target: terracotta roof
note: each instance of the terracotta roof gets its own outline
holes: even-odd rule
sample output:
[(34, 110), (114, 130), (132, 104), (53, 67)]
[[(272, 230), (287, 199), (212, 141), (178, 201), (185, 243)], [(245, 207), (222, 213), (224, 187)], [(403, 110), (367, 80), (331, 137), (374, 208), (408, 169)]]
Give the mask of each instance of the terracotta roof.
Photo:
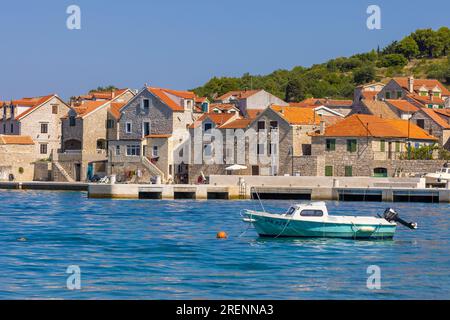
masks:
[(408, 130), (409, 132), (409, 138), (416, 140), (436, 140), (438, 139), (430, 135), (425, 131), (416, 125), (405, 120), (384, 119), (371, 115), (355, 114), (334, 125), (327, 127), (323, 136), (328, 137), (366, 137), (389, 138), (408, 138)]
[(218, 110), (225, 111), (234, 110), (239, 111), (239, 110), (234, 104), (230, 104), (214, 103), (215, 104), (210, 104), (210, 105), (209, 109), (211, 110), (215, 108), (220, 109)]
[(20, 100), (13, 101), (13, 104), (16, 105), (24, 106), (28, 106), (31, 108), (29, 108), (14, 118), (17, 120), (20, 120), (27, 115), (37, 108), (51, 99), (57, 95), (52, 94), (47, 96), (32, 98), (24, 98)]
[(407, 100), (393, 99), (389, 99), (385, 101), (387, 102), (387, 103), (397, 109), (403, 112), (408, 112), (412, 113), (417, 111), (420, 109), (408, 101)]
[(433, 111), (446, 117), (450, 117), (450, 109), (433, 109)]
[(153, 134), (145, 136), (145, 138), (169, 138), (173, 135), (169, 134)]
[(445, 103), (445, 101), (441, 98), (433, 96), (432, 100), (431, 98), (430, 100), (430, 96), (421, 96), (417, 94), (413, 93), (414, 94), (408, 94), (408, 98), (409, 97), (424, 104), (431, 104), (444, 105)]
[(183, 91), (168, 89), (162, 89), (161, 87), (161, 90), (165, 92), (176, 96), (185, 99), (191, 99), (195, 100), (196, 98), (196, 97), (195, 93), (188, 91)]
[(80, 96), (80, 98), (89, 100), (94, 99), (101, 99), (110, 100), (119, 96), (124, 93), (130, 89), (116, 89), (118, 90), (106, 91), (92, 91), (85, 95)]
[[(168, 96), (167, 96), (166, 92), (169, 92), (168, 89), (157, 88), (151, 87), (147, 87), (148, 90), (157, 97), (165, 104), (174, 111), (184, 111), (184, 107), (178, 104)], [(173, 94), (174, 90), (170, 90), (172, 94)]]
[(450, 129), (450, 124), (446, 121), (440, 116), (438, 115), (434, 109), (422, 108), (421, 111), (422, 111), (427, 115), (436, 123), (440, 126), (445, 129)]
[(321, 120), (321, 116), (317, 115), (314, 109), (306, 108), (302, 108), (287, 106), (280, 106), (272, 105), (270, 108), (277, 113), (289, 123), (293, 125), (312, 124), (320, 124)]
[(364, 106), (366, 106), (369, 111), (371, 114), (384, 119), (398, 119), (399, 117), (387, 104), (386, 102), (381, 101), (377, 101), (363, 100), (362, 102)]
[(329, 98), (308, 98), (298, 103), (290, 103), (291, 106), (303, 106), (319, 105), (323, 105), (330, 108), (335, 107), (351, 107), (353, 104), (353, 100), (327, 99)]
[[(442, 95), (446, 95), (444, 96), (450, 95), (450, 91), (439, 81), (435, 79), (414, 79), (413, 90), (417, 91), (423, 86), (430, 90), (436, 87), (436, 86), (439, 87), (442, 92)], [(406, 90), (409, 90), (408, 81), (408, 77), (394, 77), (393, 80), (397, 82), (400, 86)]]
[(30, 136), (12, 135), (0, 135), (0, 145), (34, 145), (34, 142)]
[(190, 126), (189, 128), (195, 128), (202, 124), (201, 123), (207, 119), (211, 120), (214, 123), (218, 126), (220, 126), (226, 123), (232, 118), (236, 116), (235, 114), (231, 113), (205, 113)]
[(111, 102), (110, 112), (115, 119), (119, 119), (121, 114), (120, 111), (123, 106), (127, 104), (125, 103), (121, 103), (113, 102), (112, 104)]
[(260, 115), (264, 110), (258, 109), (248, 109), (246, 110), (247, 116), (247, 118), (250, 119), (254, 119)]
[(362, 93), (361, 91), (361, 95), (363, 99), (368, 100), (375, 100), (375, 98), (379, 92), (380, 91), (363, 91)]
[(239, 90), (237, 91), (231, 91), (217, 98), (216, 100), (225, 100), (233, 96), (234, 96), (238, 99), (245, 99), (263, 90)]
[(208, 99), (205, 97), (200, 97), (196, 96), (195, 98), (195, 102), (198, 103), (203, 103), (207, 101)]
[(244, 119), (240, 118), (242, 119), (237, 119), (228, 123), (224, 124), (225, 125), (220, 126), (220, 129), (244, 129), (248, 127), (253, 120), (251, 119)]
[(108, 100), (106, 101), (86, 101), (82, 104), (79, 106), (75, 106), (71, 107), (76, 111), (78, 117), (83, 117), (87, 115), (105, 105), (109, 103), (110, 101)]
[(344, 118), (340, 116), (329, 116), (325, 115), (321, 117), (321, 120), (325, 122), (326, 126), (330, 126), (338, 123), (339, 122), (344, 120), (346, 118)]

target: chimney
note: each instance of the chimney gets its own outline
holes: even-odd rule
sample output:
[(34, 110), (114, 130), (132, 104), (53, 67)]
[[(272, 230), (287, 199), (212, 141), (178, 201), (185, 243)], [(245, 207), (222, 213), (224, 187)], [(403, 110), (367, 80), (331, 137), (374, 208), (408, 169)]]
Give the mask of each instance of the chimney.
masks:
[(112, 90), (111, 95), (112, 99), (116, 98), (115, 97), (115, 90)]
[(415, 92), (414, 91), (414, 78), (415, 77), (412, 76), (408, 77), (408, 91), (411, 93)]
[(325, 133), (325, 129), (326, 125), (324, 120), (321, 120), (320, 125), (320, 129), (319, 127), (320, 133), (320, 135), (323, 135)]

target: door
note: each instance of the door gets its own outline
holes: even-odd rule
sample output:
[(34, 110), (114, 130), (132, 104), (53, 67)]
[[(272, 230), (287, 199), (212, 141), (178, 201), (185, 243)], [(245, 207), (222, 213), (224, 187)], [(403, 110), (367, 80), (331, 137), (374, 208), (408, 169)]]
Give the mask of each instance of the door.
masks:
[(144, 122), (143, 125), (143, 134), (145, 138), (147, 136), (150, 135), (150, 123), (148, 122)]
[(78, 182), (82, 181), (81, 180), (81, 164), (75, 164), (75, 180)]
[(259, 176), (260, 172), (259, 170), (259, 166), (252, 166), (252, 175), (255, 176)]

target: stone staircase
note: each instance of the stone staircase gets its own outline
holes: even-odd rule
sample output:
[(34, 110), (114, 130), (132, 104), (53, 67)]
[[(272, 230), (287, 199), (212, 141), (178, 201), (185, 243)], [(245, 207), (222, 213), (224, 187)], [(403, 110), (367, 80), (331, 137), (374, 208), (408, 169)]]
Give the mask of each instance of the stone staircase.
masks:
[(145, 156), (141, 158), (141, 161), (144, 167), (148, 169), (152, 175), (161, 177), (162, 182), (163, 184), (165, 180), (165, 176), (163, 172), (146, 157)]
[(67, 172), (61, 165), (59, 162), (55, 161), (53, 161), (52, 164), (52, 168), (53, 180), (55, 181), (74, 182), (76, 181), (67, 173)]

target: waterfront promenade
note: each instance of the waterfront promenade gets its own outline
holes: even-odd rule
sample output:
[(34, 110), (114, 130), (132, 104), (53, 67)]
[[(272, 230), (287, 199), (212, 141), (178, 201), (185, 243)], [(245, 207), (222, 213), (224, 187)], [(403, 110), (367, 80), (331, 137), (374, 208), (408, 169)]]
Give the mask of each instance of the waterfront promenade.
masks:
[(210, 176), (210, 184), (192, 185), (119, 184), (73, 183), (39, 182), (0, 182), (0, 189), (80, 191), (87, 191), (90, 198), (145, 199), (162, 199), (227, 200), (266, 199), (291, 200), (304, 200), (365, 201), (450, 203), (450, 188), (426, 188), (425, 179), (421, 178), (381, 178), (359, 177), (286, 177), (238, 176)]

